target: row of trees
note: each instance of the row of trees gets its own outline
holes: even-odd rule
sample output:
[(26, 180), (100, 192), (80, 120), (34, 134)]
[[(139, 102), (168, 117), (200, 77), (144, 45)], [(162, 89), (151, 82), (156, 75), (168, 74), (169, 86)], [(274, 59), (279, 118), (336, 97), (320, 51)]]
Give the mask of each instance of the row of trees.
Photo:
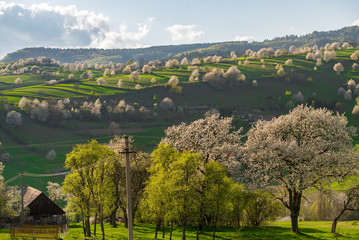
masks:
[[(137, 119), (151, 119), (156, 118), (161, 111), (166, 111), (174, 110), (174, 104), (171, 98), (166, 97), (159, 101), (156, 98), (151, 108), (147, 108), (136, 103), (128, 103), (124, 100), (120, 100), (119, 102), (108, 102), (98, 99), (94, 101), (85, 101), (81, 103), (73, 102), (67, 98), (54, 101), (50, 101), (42, 100), (41, 102), (37, 99), (31, 99), (24, 97), (18, 103), (19, 108), (27, 114), (33, 119), (37, 120), (40, 122), (49, 122), (72, 118), (87, 119), (101, 119), (106, 118), (114, 120), (115, 119), (128, 119), (132, 120)], [(6, 117), (6, 123), (15, 126), (21, 125), (22, 121), (21, 113), (14, 111), (10, 111)]]

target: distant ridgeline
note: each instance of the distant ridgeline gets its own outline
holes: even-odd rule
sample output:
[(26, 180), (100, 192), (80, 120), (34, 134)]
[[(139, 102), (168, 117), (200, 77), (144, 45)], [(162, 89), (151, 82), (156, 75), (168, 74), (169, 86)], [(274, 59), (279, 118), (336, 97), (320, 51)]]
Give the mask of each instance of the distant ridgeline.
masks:
[(41, 56), (45, 56), (49, 58), (53, 58), (63, 63), (72, 63), (78, 61), (82, 62), (87, 60), (88, 62), (93, 64), (97, 63), (120, 62), (125, 62), (131, 59), (138, 61), (141, 66), (145, 62), (157, 59), (168, 59), (174, 57), (180, 59), (184, 57), (190, 58), (201, 57), (205, 57), (209, 55), (216, 55), (228, 57), (231, 51), (235, 51), (242, 54), (248, 49), (256, 51), (262, 48), (271, 47), (275, 49), (287, 49), (292, 45), (297, 47), (318, 45), (323, 47), (326, 43), (330, 43), (335, 41), (340, 43), (347, 42), (354, 47), (358, 45), (359, 35), (359, 26), (351, 26), (338, 30), (323, 32), (316, 32), (301, 36), (290, 35), (288, 36), (275, 38), (271, 40), (266, 40), (262, 42), (256, 42), (250, 43), (246, 41), (239, 41), (216, 43), (190, 44), (162, 46), (155, 46), (146, 48), (130, 49), (96, 49), (92, 48), (72, 49), (44, 48), (45, 47), (31, 48), (25, 48), (9, 54), (0, 61), (4, 63), (16, 61), (22, 59)]

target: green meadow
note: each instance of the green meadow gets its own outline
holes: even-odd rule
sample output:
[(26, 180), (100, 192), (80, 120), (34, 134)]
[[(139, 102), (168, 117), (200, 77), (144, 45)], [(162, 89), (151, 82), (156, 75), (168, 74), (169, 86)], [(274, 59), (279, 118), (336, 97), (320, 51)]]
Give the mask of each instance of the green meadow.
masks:
[[(298, 234), (290, 232), (290, 222), (273, 222), (269, 223), (265, 226), (259, 227), (243, 227), (241, 228), (225, 227), (218, 228), (216, 232), (216, 239), (230, 240), (235, 239), (243, 239), (254, 240), (265, 239), (276, 239), (280, 240), (293, 239), (303, 240), (310, 239), (359, 239), (359, 226), (357, 221), (339, 222), (338, 225), (337, 233), (335, 234), (330, 233), (331, 222), (317, 221), (304, 221), (299, 223), (301, 233)], [(153, 240), (155, 236), (155, 224), (141, 224), (134, 224), (134, 239), (139, 240)], [(128, 239), (127, 234), (127, 229), (121, 224), (116, 228), (114, 228), (108, 224), (105, 224), (106, 239), (110, 239), (123, 240)], [(84, 239), (82, 228), (81, 224), (71, 224), (69, 234), (63, 239), (68, 240)], [(198, 239), (207, 240), (213, 239), (213, 233), (211, 227), (206, 227), (200, 235)], [(172, 235), (172, 240), (182, 239), (182, 234), (181, 227), (174, 227)], [(186, 233), (186, 237), (189, 239), (196, 239), (196, 227), (189, 227)], [(162, 231), (158, 232), (158, 236), (157, 239), (169, 239), (170, 234), (170, 230), (169, 226), (165, 226), (165, 237), (163, 238)], [(0, 229), (0, 239), (10, 239), (9, 229)], [(87, 239), (101, 239), (101, 233), (100, 226), (97, 224), (97, 235)], [(92, 224), (92, 233), (94, 228)]]

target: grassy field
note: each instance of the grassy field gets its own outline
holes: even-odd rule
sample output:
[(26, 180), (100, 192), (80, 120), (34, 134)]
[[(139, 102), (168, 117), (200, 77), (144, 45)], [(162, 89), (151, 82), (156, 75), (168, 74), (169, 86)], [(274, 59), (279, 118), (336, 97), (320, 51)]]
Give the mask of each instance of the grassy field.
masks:
[[(246, 227), (240, 228), (226, 227), (218, 228), (216, 232), (216, 239), (228, 240), (235, 239), (246, 239), (250, 240), (257, 239), (296, 239), (300, 240), (311, 239), (359, 239), (359, 222), (355, 221), (345, 222), (339, 222), (338, 225), (336, 234), (330, 233), (331, 226), (331, 222), (325, 222), (307, 221), (305, 222), (299, 222), (299, 227), (302, 233), (296, 234), (290, 232), (290, 222), (272, 222), (262, 227)], [(152, 224), (135, 224), (134, 229), (134, 239), (139, 240), (150, 240), (154, 239), (155, 231), (154, 233), (155, 226)], [(122, 240), (127, 239), (127, 230), (122, 224), (117, 228), (112, 228), (109, 224), (105, 224), (106, 239), (118, 239)], [(70, 227), (70, 232), (65, 238), (65, 240), (85, 239), (83, 235), (81, 224), (72, 224)], [(212, 230), (210, 227), (206, 227), (203, 234), (199, 235), (201, 240), (208, 240), (212, 239)], [(187, 240), (196, 239), (196, 227), (189, 227), (186, 233)], [(174, 228), (172, 239), (182, 239), (182, 232), (180, 227)], [(9, 234), (9, 230), (5, 229), (0, 230), (0, 239), (10, 239)], [(165, 227), (165, 238), (162, 238), (162, 232), (158, 232), (158, 239), (169, 239), (169, 227)], [(97, 224), (97, 235), (90, 238), (92, 239), (101, 239), (101, 234), (100, 226)]]

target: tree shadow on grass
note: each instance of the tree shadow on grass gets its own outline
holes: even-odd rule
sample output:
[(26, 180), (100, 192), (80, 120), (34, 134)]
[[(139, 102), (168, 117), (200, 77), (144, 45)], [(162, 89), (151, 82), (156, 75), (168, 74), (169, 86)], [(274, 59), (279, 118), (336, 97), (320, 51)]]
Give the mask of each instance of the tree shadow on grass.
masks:
[(328, 233), (319, 229), (307, 228), (300, 228), (301, 233), (292, 233), (288, 227), (272, 226), (264, 226), (262, 227), (245, 227), (240, 230), (240, 234), (241, 238), (246, 239), (317, 239), (321, 239), (321, 237), (318, 237), (312, 235), (314, 234), (319, 234)]

